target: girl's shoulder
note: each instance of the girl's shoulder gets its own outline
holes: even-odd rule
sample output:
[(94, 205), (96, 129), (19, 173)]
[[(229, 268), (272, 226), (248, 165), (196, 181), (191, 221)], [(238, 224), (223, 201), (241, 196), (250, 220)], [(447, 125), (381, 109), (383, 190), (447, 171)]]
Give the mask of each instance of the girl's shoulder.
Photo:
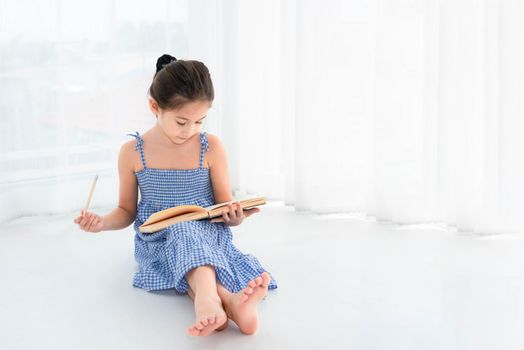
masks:
[(224, 145), (220, 138), (216, 135), (212, 134), (206, 132), (207, 136), (208, 145), (209, 147), (209, 151), (215, 153), (215, 151), (220, 151), (224, 149)]
[(133, 139), (126, 141), (121, 145), (120, 152), (122, 154), (131, 155), (129, 154), (135, 153), (135, 152), (137, 145), (137, 141), (139, 140)]
[(137, 155), (136, 148), (136, 140), (135, 139), (124, 142), (121, 146), (118, 158), (119, 169), (127, 169), (131, 171), (135, 171), (135, 164), (138, 157), (139, 161), (139, 156)]
[[(149, 137), (151, 129), (142, 134), (137, 132), (128, 133), (127, 136), (129, 140), (124, 142), (121, 146), (120, 150), (119, 159), (119, 163), (127, 167), (133, 168), (135, 172), (136, 170), (142, 168), (142, 163), (141, 159), (143, 152), (143, 145)], [(141, 152), (138, 151), (142, 149)]]
[(225, 147), (219, 137), (213, 134), (207, 133), (208, 144), (209, 148), (207, 159), (210, 166), (214, 163), (221, 163), (225, 161), (226, 156), (226, 152)]
[(212, 148), (212, 146), (214, 146), (222, 143), (221, 142), (221, 141), (217, 135), (211, 134), (207, 132), (204, 133), (207, 135), (207, 140), (209, 145), (210, 151)]

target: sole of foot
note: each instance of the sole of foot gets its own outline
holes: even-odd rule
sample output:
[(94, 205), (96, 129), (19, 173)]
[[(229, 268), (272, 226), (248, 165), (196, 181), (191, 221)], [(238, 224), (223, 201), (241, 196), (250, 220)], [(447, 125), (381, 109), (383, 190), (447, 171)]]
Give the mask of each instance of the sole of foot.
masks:
[(250, 281), (247, 286), (237, 293), (233, 294), (230, 299), (226, 304), (226, 311), (228, 315), (237, 325), (244, 334), (254, 334), (258, 327), (258, 303), (267, 295), (268, 289), (268, 285), (271, 279), (269, 274), (267, 272), (263, 272), (260, 276)]

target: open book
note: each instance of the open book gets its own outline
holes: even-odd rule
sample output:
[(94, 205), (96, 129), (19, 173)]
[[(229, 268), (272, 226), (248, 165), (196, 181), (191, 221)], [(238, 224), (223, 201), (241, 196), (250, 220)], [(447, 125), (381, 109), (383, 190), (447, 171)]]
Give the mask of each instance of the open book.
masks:
[(226, 202), (217, 204), (207, 207), (203, 207), (196, 205), (181, 205), (157, 212), (151, 215), (139, 228), (140, 232), (145, 233), (152, 233), (163, 229), (176, 223), (187, 221), (199, 220), (204, 219), (209, 219), (221, 216), (223, 208), (227, 206), (228, 203), (239, 202), (243, 210), (265, 204), (266, 204), (265, 197), (254, 197), (240, 200), (234, 200), (231, 202)]

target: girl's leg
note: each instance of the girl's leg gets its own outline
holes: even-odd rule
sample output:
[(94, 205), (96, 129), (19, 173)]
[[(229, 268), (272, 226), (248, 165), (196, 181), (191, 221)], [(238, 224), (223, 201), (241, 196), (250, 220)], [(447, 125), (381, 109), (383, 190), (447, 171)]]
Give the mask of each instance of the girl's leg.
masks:
[(216, 278), (215, 270), (213, 266), (204, 265), (191, 270), (185, 276), (188, 283), (193, 292), (195, 307), (196, 320), (195, 324), (188, 329), (188, 333), (195, 336), (197, 335), (204, 336), (208, 335), (221, 326), (227, 321), (227, 316), (222, 306), (222, 303), (217, 291)]

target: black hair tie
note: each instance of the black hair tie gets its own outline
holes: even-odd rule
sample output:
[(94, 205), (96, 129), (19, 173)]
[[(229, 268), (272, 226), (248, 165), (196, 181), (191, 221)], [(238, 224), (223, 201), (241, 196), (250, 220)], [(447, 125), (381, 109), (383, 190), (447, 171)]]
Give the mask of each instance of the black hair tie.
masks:
[(170, 55), (166, 54), (165, 54), (158, 58), (156, 65), (156, 73), (157, 73), (161, 70), (168, 64), (172, 62), (177, 60), (176, 58)]

